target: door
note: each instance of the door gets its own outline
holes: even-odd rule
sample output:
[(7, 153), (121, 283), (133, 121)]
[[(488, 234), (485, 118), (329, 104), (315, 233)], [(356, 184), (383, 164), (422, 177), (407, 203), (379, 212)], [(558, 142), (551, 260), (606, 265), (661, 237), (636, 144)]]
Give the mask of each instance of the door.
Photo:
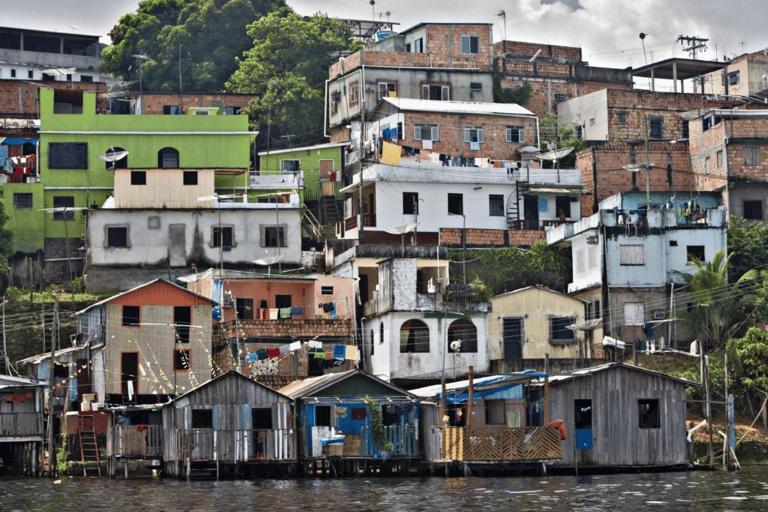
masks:
[(592, 449), (593, 443), (592, 416), (593, 416), (592, 403), (592, 399), (576, 399), (574, 402), (574, 417), (575, 439), (577, 450), (585, 450)]
[(534, 195), (524, 195), (524, 217), (527, 222), (529, 230), (539, 230), (539, 205), (538, 196)]
[(185, 233), (186, 225), (182, 224), (169, 224), (169, 263), (171, 267), (186, 267), (186, 238)]
[(504, 355), (504, 359), (518, 359), (522, 358), (523, 326), (523, 318), (514, 317), (503, 318), (503, 333)]
[(123, 399), (123, 403), (136, 403), (136, 397), (139, 391), (138, 386), (138, 358), (139, 354), (136, 352), (125, 352), (121, 354), (121, 391)]

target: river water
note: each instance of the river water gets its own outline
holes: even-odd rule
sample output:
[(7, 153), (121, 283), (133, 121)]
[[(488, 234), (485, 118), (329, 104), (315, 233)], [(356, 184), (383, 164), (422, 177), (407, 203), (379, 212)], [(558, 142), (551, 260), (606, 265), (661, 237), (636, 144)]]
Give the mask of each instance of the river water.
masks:
[(469, 510), (508, 511), (665, 511), (768, 511), (768, 467), (749, 467), (735, 474), (723, 471), (622, 474), (586, 476), (427, 478), (324, 479), (213, 481), (184, 481), (140, 479), (63, 478), (59, 485), (48, 479), (0, 479), (0, 511), (35, 510), (66, 512), (71, 510), (154, 511), (252, 510), (297, 511), (340, 510), (358, 511), (465, 511)]

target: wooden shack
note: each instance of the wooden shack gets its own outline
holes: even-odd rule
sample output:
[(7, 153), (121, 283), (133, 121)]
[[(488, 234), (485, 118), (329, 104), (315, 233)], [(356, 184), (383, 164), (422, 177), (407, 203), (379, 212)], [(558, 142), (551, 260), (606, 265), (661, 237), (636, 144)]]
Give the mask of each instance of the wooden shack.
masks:
[(684, 467), (686, 463), (686, 388), (696, 383), (640, 367), (617, 363), (611, 363), (549, 378), (549, 417), (562, 419), (567, 431), (567, 438), (563, 445), (563, 457), (553, 465), (581, 468), (586, 467), (634, 468), (649, 467)]
[(219, 476), (235, 476), (245, 474), (285, 476), (294, 474), (296, 459), (295, 431), (292, 400), (283, 394), (232, 370), (180, 396), (162, 408), (162, 444), (164, 473), (169, 476), (190, 478), (197, 471)]
[[(375, 377), (358, 370), (345, 371), (293, 382), (279, 390), (295, 400), (299, 419), (298, 433), (299, 453), (303, 475), (329, 474), (333, 476), (357, 475), (361, 473), (375, 473), (408, 472), (412, 464), (419, 461), (418, 440), (418, 401), (414, 395)], [(387, 453), (376, 443), (372, 431), (375, 426), (366, 406), (366, 399), (372, 400), (381, 410), (384, 435), (391, 448)]]
[(43, 417), (43, 391), (44, 383), (27, 379), (4, 375), (0, 375), (0, 473), (11, 473), (33, 475), (37, 475), (39, 470), (38, 460), (41, 455), (45, 433)]
[(446, 474), (460, 467), (467, 474), (475, 467), (496, 471), (519, 470), (528, 467), (539, 469), (542, 464), (558, 460), (562, 456), (560, 432), (543, 425), (543, 403), (537, 390), (528, 384), (545, 374), (524, 372), (515, 374), (490, 376), (446, 384), (444, 406), (442, 386), (438, 385), (412, 390), (421, 400), (421, 440), (425, 461), (432, 472), (439, 467)]

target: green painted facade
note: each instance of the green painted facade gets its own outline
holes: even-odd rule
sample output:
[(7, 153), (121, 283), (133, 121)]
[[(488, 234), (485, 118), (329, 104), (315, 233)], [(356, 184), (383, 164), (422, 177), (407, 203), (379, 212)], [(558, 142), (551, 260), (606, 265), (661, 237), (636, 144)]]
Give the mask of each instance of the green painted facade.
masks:
[(322, 192), (320, 181), (320, 160), (334, 160), (333, 168), (337, 175), (337, 181), (334, 185), (334, 192), (338, 199), (343, 198), (343, 194), (338, 193), (338, 189), (342, 188), (341, 178), (342, 164), (342, 155), (345, 150), (342, 145), (320, 144), (322, 145), (297, 148), (292, 150), (267, 153), (259, 153), (259, 168), (261, 174), (272, 175), (281, 173), (283, 161), (290, 160), (298, 160), (304, 175), (304, 188), (302, 192), (302, 201), (309, 200), (318, 200)]
[[(40, 137), (39, 158), (41, 183), (7, 183), (2, 186), (2, 198), (9, 221), (7, 225), (14, 233), (14, 247), (17, 252), (30, 253), (43, 249), (45, 238), (82, 238), (85, 233), (86, 210), (76, 210), (70, 221), (54, 220), (55, 213), (38, 211), (54, 207), (55, 197), (73, 197), (74, 208), (100, 207), (112, 193), (113, 177), (107, 163), (98, 158), (114, 147), (128, 151), (127, 168), (158, 169), (158, 152), (164, 148), (175, 148), (179, 154), (179, 168), (196, 169), (239, 169), (242, 174), (216, 174), (215, 187), (222, 193), (231, 193), (233, 189), (243, 189), (249, 185), (250, 147), (258, 132), (248, 132), (248, 120), (246, 115), (194, 115), (184, 116), (162, 115), (100, 115), (96, 113), (96, 94), (84, 92), (82, 114), (54, 114), (54, 90), (40, 88)], [(86, 169), (51, 168), (49, 153), (52, 144), (59, 143), (86, 143)], [(14, 207), (14, 193), (33, 193), (33, 207), (20, 209)]]

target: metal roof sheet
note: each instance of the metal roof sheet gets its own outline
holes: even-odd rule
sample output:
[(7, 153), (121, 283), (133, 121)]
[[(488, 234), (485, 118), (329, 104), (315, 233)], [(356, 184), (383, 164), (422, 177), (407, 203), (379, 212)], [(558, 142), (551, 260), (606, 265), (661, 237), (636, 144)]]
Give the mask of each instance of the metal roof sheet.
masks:
[(473, 102), (429, 100), (406, 98), (394, 98), (384, 97), (382, 100), (389, 103), (400, 110), (443, 113), (475, 114), (492, 115), (520, 116), (536, 118), (535, 114), (521, 106), (516, 104)]

